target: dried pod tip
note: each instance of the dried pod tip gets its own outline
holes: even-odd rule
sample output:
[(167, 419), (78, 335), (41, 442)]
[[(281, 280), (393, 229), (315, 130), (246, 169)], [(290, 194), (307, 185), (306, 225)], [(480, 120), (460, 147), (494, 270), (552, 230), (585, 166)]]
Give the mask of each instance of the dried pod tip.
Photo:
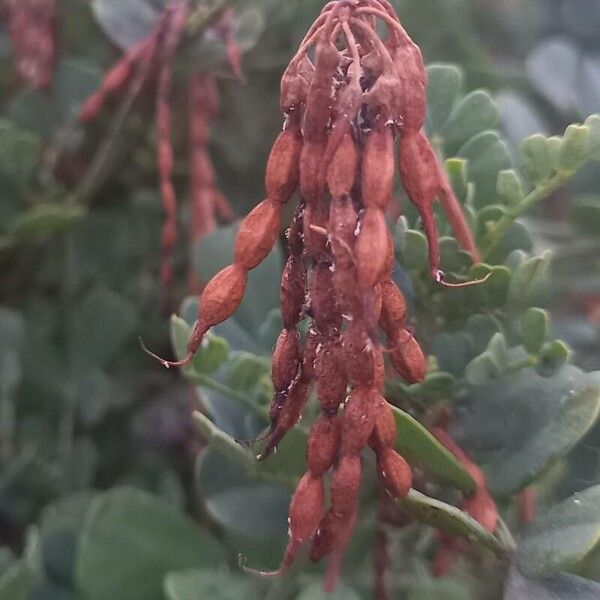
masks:
[(140, 336), (139, 342), (142, 349), (147, 355), (153, 358), (162, 364), (166, 369), (173, 368), (179, 368), (184, 367), (190, 364), (193, 358), (194, 354), (193, 352), (189, 352), (182, 360), (176, 361), (169, 361), (164, 359), (158, 355), (149, 350)]
[(458, 283), (450, 283), (445, 280), (445, 275), (443, 271), (439, 270), (435, 270), (432, 275), (435, 282), (447, 288), (455, 289), (476, 286), (484, 283), (490, 278), (492, 274), (491, 272), (482, 278)]
[(252, 568), (247, 566), (246, 562), (246, 558), (241, 552), (238, 556), (238, 566), (241, 571), (245, 573), (262, 577), (267, 578), (274, 578), (279, 576), (283, 573), (285, 569), (283, 567), (273, 571), (264, 571)]

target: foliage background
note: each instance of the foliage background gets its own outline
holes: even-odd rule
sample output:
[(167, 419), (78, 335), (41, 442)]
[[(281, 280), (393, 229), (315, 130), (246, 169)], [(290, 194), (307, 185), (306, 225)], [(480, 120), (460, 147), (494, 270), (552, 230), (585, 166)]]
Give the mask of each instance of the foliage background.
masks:
[[(87, 2), (64, 0), (61, 6), (61, 54), (54, 88), (48, 96), (15, 85), (6, 30), (0, 31), (0, 461), (0, 571), (12, 575), (5, 596), (43, 598), (107, 598), (117, 581), (126, 598), (191, 598), (204, 588), (208, 597), (320, 598), (318, 579), (312, 570), (271, 587), (247, 580), (223, 567), (222, 550), (208, 531), (249, 555), (257, 563), (274, 566), (281, 552), (288, 497), (281, 489), (250, 483), (230, 465), (224, 470), (213, 453), (196, 460), (203, 443), (189, 415), (198, 402), (192, 387), (176, 373), (162, 371), (138, 350), (137, 335), (162, 353), (170, 353), (169, 322), (161, 311), (157, 269), (161, 214), (153, 152), (152, 99), (146, 96), (137, 103), (99, 176), (81, 189), (89, 165), (110, 124), (111, 110), (87, 129), (72, 126), (78, 108), (119, 54), (105, 22), (103, 30)], [(405, 25), (422, 48), (427, 62), (455, 63), (464, 67), (466, 91), (483, 86), (494, 93), (501, 115), (501, 127), (514, 161), (519, 164), (518, 144), (531, 133), (562, 134), (566, 125), (600, 109), (600, 3), (594, 0), (405, 0), (395, 2)], [(221, 187), (240, 216), (261, 199), (265, 156), (281, 125), (277, 93), (280, 74), (321, 5), (321, 1), (246, 0), (237, 7), (246, 83), (240, 86), (223, 65), (223, 49), (206, 39), (178, 58), (178, 85), (191, 65), (201, 64), (219, 73), (222, 102), (211, 145)], [(574, 351), (572, 362), (586, 370), (600, 369), (600, 236), (600, 176), (597, 165), (585, 168), (575, 180), (526, 217), (534, 255), (553, 250), (552, 283), (543, 300), (553, 316), (551, 337), (565, 340)], [(260, 405), (268, 399), (268, 357), (278, 316), (264, 311), (274, 305), (275, 273), (282, 255), (276, 253), (256, 276), (245, 307), (230, 328), (219, 331), (239, 353), (232, 359), (216, 340), (210, 350), (219, 364), (224, 359), (234, 388)], [(456, 577), (442, 584), (429, 579), (422, 557), (409, 557), (408, 566), (395, 574), (395, 584), (410, 598), (445, 597), (480, 598), (502, 593), (499, 581)], [(541, 502), (554, 502), (599, 482), (600, 432), (596, 426), (556, 470), (552, 493)], [(108, 563), (96, 539), (79, 540), (92, 502), (118, 552), (140, 556), (140, 561), (120, 570), (118, 558)], [(341, 590), (340, 598), (369, 597), (370, 564), (356, 549), (373, 533), (367, 516), (350, 562), (358, 565), (352, 590)], [(213, 272), (231, 245), (233, 230), (229, 227), (193, 253), (198, 271)], [(187, 194), (185, 153), (181, 150), (175, 178), (182, 198)], [(256, 505), (269, 506), (269, 522), (250, 512), (239, 531), (239, 510), (252, 511)], [(179, 247), (179, 297), (184, 299), (186, 246)], [(162, 593), (158, 574), (190, 568), (208, 570), (168, 577)], [(176, 119), (176, 148), (185, 149), (186, 122)], [(234, 410), (219, 426), (233, 434), (241, 417)], [(89, 543), (87, 563), (73, 564), (80, 543)], [(144, 512), (161, 527), (134, 529)], [(205, 404), (228, 402), (220, 396), (206, 394)], [(200, 529), (173, 506), (182, 509), (206, 527)], [(178, 94), (177, 114), (184, 114), (185, 94)], [(597, 580), (600, 572), (593, 561), (586, 574)], [(254, 432), (260, 424), (250, 419), (243, 427)], [(132, 487), (152, 493), (152, 498), (128, 490)], [(189, 302), (181, 310), (186, 319), (192, 314)], [(212, 468), (212, 489), (205, 479)], [(158, 557), (148, 548), (162, 548)]]

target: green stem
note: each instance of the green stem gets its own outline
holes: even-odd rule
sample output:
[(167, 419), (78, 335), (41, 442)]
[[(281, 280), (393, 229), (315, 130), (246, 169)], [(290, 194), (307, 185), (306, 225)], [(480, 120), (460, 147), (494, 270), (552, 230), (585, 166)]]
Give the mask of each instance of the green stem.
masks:
[(493, 227), (484, 237), (480, 245), (481, 252), (484, 260), (488, 258), (492, 252), (517, 219), (539, 202), (551, 194), (567, 182), (574, 175), (574, 171), (558, 171), (555, 175), (544, 183), (537, 187), (517, 205), (508, 209), (506, 213)]
[(193, 383), (224, 395), (233, 400), (239, 403), (261, 418), (266, 418), (267, 414), (267, 410), (253, 402), (245, 395), (237, 392), (229, 387), (208, 376), (193, 371), (185, 374), (188, 379)]

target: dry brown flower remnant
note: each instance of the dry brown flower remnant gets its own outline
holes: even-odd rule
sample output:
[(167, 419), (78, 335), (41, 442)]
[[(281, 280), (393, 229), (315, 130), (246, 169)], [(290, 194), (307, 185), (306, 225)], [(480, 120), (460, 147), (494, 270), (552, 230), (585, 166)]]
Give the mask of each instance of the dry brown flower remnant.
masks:
[[(299, 419), (314, 384), (322, 412), (309, 433), (307, 472), (300, 481), (290, 504), (289, 543), (279, 573), (291, 566), (301, 545), (310, 543), (312, 560), (331, 557), (326, 583), (331, 589), (339, 577), (342, 557), (357, 519), (362, 449), (369, 445), (375, 452), (381, 485), (397, 498), (407, 494), (412, 484), (412, 469), (394, 449), (396, 426), (391, 408), (383, 396), (384, 356), (378, 330), (386, 332), (392, 366), (410, 384), (424, 379), (427, 365), (421, 348), (406, 325), (406, 309), (403, 295), (391, 278), (394, 256), (393, 243), (384, 217), (392, 196), (397, 144), (400, 172), (406, 192), (419, 210), (428, 239), (432, 278), (443, 285), (433, 203), (438, 197), (460, 244), (477, 262), (479, 255), (461, 208), (423, 130), (426, 108), (426, 72), (419, 49), (402, 27), (393, 8), (386, 0), (342, 0), (328, 3), (307, 34), (282, 77), (281, 105), (286, 125), (273, 146), (266, 168), (266, 198), (243, 221), (235, 243), (234, 263), (217, 274), (201, 294), (199, 316), (189, 340), (187, 357), (175, 363), (159, 359), (166, 368), (188, 365), (207, 331), (233, 314), (243, 298), (248, 272), (268, 255), (280, 230), (282, 209), (298, 188), (301, 198), (288, 234), (289, 256), (281, 281), (281, 304), (284, 326), (274, 350), (272, 373), (275, 395), (271, 411), (271, 425), (261, 459), (267, 458)], [(307, 315), (311, 320), (309, 331), (302, 343), (297, 324)], [(324, 475), (331, 470), (330, 507), (325, 506)], [(378, 33), (380, 23), (388, 27), (385, 40)]]

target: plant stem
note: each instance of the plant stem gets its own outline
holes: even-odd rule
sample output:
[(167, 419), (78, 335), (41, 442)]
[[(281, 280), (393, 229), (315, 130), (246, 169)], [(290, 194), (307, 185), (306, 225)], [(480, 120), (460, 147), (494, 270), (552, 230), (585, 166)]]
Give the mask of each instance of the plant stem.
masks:
[(517, 205), (508, 209), (506, 213), (493, 227), (484, 237), (480, 245), (483, 259), (489, 258), (490, 255), (516, 220), (531, 208), (563, 185), (574, 175), (574, 171), (558, 171), (555, 175), (536, 188), (529, 194)]

